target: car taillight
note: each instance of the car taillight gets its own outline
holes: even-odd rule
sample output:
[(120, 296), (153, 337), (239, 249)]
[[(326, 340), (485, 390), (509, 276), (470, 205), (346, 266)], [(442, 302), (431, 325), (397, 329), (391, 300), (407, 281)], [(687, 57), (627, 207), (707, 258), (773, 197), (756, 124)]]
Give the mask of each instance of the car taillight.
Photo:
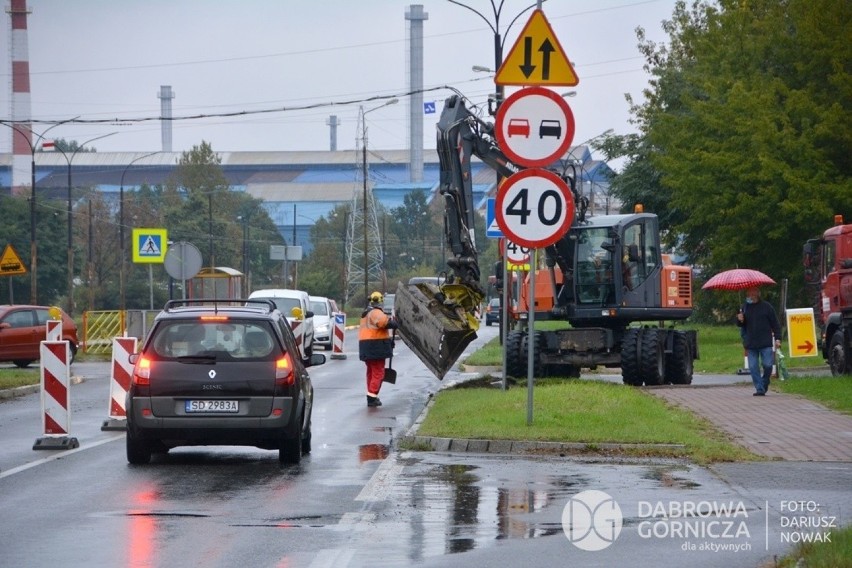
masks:
[(150, 378), (151, 360), (143, 356), (140, 356), (134, 368), (133, 379), (134, 384), (141, 386), (150, 386)]
[(293, 367), (289, 355), (286, 355), (276, 361), (275, 366), (275, 376), (276, 384), (281, 385), (290, 385), (294, 384), (295, 380)]

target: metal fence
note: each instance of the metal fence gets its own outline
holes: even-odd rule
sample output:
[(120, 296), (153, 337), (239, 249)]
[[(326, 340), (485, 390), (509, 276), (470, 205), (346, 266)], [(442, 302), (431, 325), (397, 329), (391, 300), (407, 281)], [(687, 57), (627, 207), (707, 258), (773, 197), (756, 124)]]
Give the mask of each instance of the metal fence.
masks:
[(112, 349), (112, 341), (114, 337), (124, 336), (135, 337), (141, 341), (145, 338), (159, 310), (115, 310), (113, 311), (86, 311), (83, 316), (83, 349), (85, 353), (104, 354), (110, 354)]

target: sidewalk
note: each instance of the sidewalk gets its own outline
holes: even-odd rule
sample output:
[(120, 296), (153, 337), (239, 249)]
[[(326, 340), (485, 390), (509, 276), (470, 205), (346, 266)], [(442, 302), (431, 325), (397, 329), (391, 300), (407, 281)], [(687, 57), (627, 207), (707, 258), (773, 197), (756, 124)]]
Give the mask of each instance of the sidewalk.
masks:
[(821, 405), (796, 395), (786, 394), (771, 390), (765, 397), (754, 397), (752, 384), (744, 385), (701, 387), (652, 387), (648, 392), (673, 404), (683, 407), (708, 420), (721, 430), (731, 435), (736, 442), (757, 454), (770, 458), (797, 461), (836, 462), (852, 462), (852, 416), (832, 411)]

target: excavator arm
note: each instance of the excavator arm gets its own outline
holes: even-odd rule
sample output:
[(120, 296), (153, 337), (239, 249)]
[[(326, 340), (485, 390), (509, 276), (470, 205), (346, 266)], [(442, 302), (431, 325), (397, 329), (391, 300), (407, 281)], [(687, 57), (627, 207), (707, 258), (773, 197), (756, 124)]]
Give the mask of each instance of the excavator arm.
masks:
[(493, 135), (493, 125), (483, 121), (467, 108), (460, 96), (452, 96), (446, 100), (437, 127), (437, 147), (440, 164), (439, 192), (445, 203), (445, 239), (453, 256), (447, 263), (451, 270), (446, 282), (439, 285), (424, 283), (406, 285), (399, 283), (395, 299), (395, 312), (401, 338), (439, 379), (443, 378), (470, 342), (475, 339), (479, 321), (475, 313), (486, 294), (480, 282), (480, 270), (474, 233), (476, 214), (472, 190), (471, 159), (474, 155), (505, 177), (520, 171), (499, 149)]

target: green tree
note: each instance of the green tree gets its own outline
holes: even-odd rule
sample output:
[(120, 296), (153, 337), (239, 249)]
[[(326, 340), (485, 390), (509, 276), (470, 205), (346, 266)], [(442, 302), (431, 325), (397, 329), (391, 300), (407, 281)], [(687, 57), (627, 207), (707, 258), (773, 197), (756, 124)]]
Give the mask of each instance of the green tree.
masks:
[(663, 25), (671, 40), (667, 46), (646, 42), (640, 30), (640, 42), (652, 79), (643, 104), (632, 108), (641, 139), (623, 146), (634, 155), (616, 185), (621, 198), (639, 195), (643, 182), (678, 235), (685, 252), (711, 272), (742, 265), (763, 270), (778, 280), (789, 275), (794, 303), (802, 288), (799, 252), (804, 241), (828, 227), (834, 213), (849, 213), (852, 207), (850, 138), (852, 134), (852, 43), (852, 14), (846, 2), (831, 0), (728, 0), (717, 3), (694, 2), (689, 10), (683, 1), (677, 3), (672, 19)]

